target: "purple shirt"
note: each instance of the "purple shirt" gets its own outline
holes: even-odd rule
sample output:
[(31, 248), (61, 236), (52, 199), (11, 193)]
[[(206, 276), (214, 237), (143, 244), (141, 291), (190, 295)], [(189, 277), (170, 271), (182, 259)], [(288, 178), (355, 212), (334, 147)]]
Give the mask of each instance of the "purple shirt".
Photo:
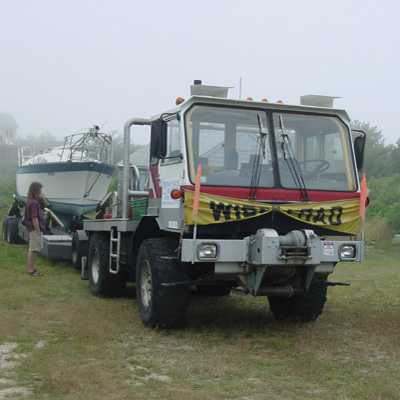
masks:
[(37, 218), (39, 223), (40, 229), (43, 233), (44, 229), (44, 219), (43, 212), (38, 201), (35, 199), (28, 199), (25, 209), (24, 224), (28, 229), (28, 231), (33, 231), (34, 229), (33, 222), (33, 218)]

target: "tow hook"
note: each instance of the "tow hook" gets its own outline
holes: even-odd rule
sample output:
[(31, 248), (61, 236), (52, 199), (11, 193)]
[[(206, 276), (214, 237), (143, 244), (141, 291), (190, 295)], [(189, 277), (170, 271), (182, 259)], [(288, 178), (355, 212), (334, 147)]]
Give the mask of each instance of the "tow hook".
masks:
[(347, 282), (337, 282), (327, 281), (326, 284), (326, 286), (351, 286), (351, 283)]

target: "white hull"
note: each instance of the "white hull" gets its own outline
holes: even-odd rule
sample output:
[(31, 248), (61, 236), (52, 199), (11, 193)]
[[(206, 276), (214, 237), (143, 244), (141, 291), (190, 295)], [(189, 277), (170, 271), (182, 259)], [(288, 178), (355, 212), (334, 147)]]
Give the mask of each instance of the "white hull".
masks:
[(61, 204), (65, 206), (80, 207), (87, 207), (94, 206), (100, 202), (106, 195), (111, 179), (112, 168), (105, 164), (91, 162), (75, 163), (49, 163), (47, 164), (24, 166), (17, 169), (16, 184), (17, 194), (21, 197), (26, 197), (30, 184), (35, 181), (40, 182), (43, 186), (43, 193), (52, 205)]

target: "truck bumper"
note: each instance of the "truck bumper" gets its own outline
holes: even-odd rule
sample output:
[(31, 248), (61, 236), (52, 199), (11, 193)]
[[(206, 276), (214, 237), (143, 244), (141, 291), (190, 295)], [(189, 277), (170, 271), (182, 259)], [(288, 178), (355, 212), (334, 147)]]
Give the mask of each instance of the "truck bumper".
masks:
[[(216, 262), (216, 272), (224, 270), (224, 263), (226, 271), (239, 268), (238, 265), (268, 266), (286, 266), (293, 265), (318, 266), (324, 264), (333, 265), (338, 262), (343, 261), (361, 262), (364, 255), (364, 242), (356, 240), (326, 240), (319, 237), (312, 230), (296, 231), (296, 235), (289, 236), (293, 232), (281, 237), (274, 229), (259, 229), (256, 234), (239, 240), (209, 239), (182, 239), (181, 262)], [(302, 232), (303, 240), (298, 232)], [(210, 251), (200, 251), (206, 248)]]

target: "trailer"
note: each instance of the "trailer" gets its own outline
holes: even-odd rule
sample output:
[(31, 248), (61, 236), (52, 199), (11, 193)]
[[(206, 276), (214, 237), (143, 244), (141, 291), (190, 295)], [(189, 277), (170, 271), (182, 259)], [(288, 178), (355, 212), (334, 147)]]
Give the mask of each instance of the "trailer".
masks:
[[(82, 257), (87, 257), (88, 241), (85, 231), (82, 230), (84, 216), (56, 213), (51, 210), (51, 204), (48, 204), (44, 209), (46, 229), (42, 237), (43, 243), (41, 254), (42, 256), (51, 260), (67, 261), (71, 262), (76, 269), (81, 270)], [(27, 229), (23, 223), (23, 218), (26, 200), (14, 194), (12, 204), (3, 220), (2, 231), (3, 240), (11, 244), (20, 244), (27, 243), (29, 239), (29, 235)]]
[[(88, 254), (88, 237), (86, 233), (83, 229), (83, 222), (88, 216), (84, 214), (64, 213), (55, 213), (52, 209), (51, 202), (44, 207), (44, 212), (46, 229), (42, 236), (42, 244), (41, 256), (54, 261), (65, 261), (71, 263), (74, 268), (82, 273), (82, 263), (86, 261)], [(11, 244), (23, 244), (29, 242), (29, 233), (23, 222), (24, 211), (26, 203), (26, 199), (20, 197), (14, 193), (12, 204), (3, 219), (2, 228), (2, 236), (3, 240)], [(106, 211), (105, 206), (113, 194), (109, 192), (102, 201), (98, 203), (90, 218), (102, 217)], [(84, 275), (80, 275), (82, 279), (87, 279)]]

